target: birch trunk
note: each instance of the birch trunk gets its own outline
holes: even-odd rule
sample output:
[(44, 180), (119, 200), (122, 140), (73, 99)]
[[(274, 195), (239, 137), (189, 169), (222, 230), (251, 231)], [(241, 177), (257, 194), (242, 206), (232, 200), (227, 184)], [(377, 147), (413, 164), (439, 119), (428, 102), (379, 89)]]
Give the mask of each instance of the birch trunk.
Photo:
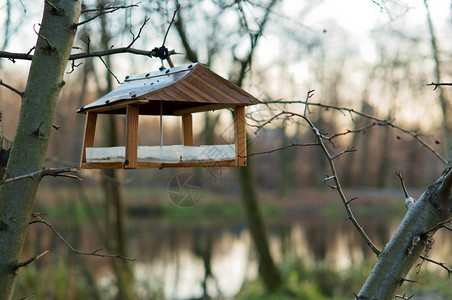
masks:
[[(80, 15), (81, 5), (80, 1), (72, 0), (53, 1), (52, 6), (46, 1), (34, 56), (30, 69), (26, 89), (23, 95), (18, 125), (9, 159), (5, 176), (13, 177), (30, 173), (43, 168), (55, 114), (56, 107), (61, 88), (64, 84), (63, 77), (73, 43), (76, 31), (75, 25)], [(16, 181), (0, 186), (0, 299), (11, 299), (18, 271), (17, 267), (21, 254), (35, 196), (41, 178), (35, 178)]]
[(404, 281), (407, 274), (419, 258), (427, 243), (432, 237), (435, 230), (430, 230), (437, 226), (440, 222), (444, 222), (452, 217), (452, 199), (451, 195), (452, 175), (452, 171), (449, 170), (446, 174), (438, 179), (434, 184), (429, 187), (412, 207), (408, 211), (399, 227), (390, 241), (383, 250), (378, 258), (377, 262), (358, 295), (357, 299), (362, 300), (378, 299), (379, 300), (388, 299), (393, 299), (398, 288)]

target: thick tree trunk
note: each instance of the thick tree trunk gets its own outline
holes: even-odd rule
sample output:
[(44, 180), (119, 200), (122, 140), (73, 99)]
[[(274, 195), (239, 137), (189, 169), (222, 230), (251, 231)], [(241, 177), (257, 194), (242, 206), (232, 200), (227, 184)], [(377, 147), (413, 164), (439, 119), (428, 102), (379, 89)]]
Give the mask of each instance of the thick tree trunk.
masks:
[(275, 290), (281, 286), (282, 280), (278, 270), (275, 265), (270, 252), (265, 226), (261, 214), (257, 199), (256, 188), (252, 171), (253, 169), (251, 165), (252, 159), (251, 161), (250, 156), (247, 160), (249, 166), (238, 168), (239, 180), (242, 190), (242, 200), (245, 207), (249, 229), (259, 258), (259, 272), (266, 288), (270, 291)]
[[(23, 96), (18, 125), (8, 163), (6, 175), (11, 177), (30, 173), (43, 168), (60, 90), (64, 84), (63, 75), (72, 47), (76, 31), (75, 25), (80, 15), (81, 6), (80, 1), (68, 0), (62, 0), (51, 5), (45, 2), (44, 14), (33, 59), (30, 70), (26, 89)], [(16, 181), (0, 186), (0, 299), (11, 299), (17, 274), (17, 264), (20, 258), (36, 192), (40, 178), (35, 178)]]
[(447, 220), (452, 217), (452, 198), (450, 194), (452, 179), (452, 172), (450, 171), (437, 180), (434, 184), (430, 186), (412, 207), (408, 211), (399, 227), (390, 241), (386, 246), (378, 258), (377, 262), (358, 295), (358, 299), (366, 300), (371, 299), (393, 299), (397, 289), (404, 281), (408, 272), (412, 268), (435, 231), (431, 229), (436, 227), (439, 223)]

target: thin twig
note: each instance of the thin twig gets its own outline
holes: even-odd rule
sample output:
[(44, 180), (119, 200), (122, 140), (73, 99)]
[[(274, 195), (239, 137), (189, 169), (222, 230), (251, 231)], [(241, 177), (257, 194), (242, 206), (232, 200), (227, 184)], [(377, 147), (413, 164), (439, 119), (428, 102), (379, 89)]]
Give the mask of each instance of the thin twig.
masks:
[(304, 116), (307, 116), (307, 112), (311, 112), (309, 110), (308, 102), (311, 97), (313, 97), (315, 90), (311, 90), (309, 89), (306, 95), (305, 103), (306, 101), (304, 112)]
[(132, 8), (133, 7), (138, 7), (138, 4), (142, 2), (138, 2), (138, 3), (130, 5), (122, 6), (106, 7), (98, 9), (90, 9), (82, 11), (82, 13), (92, 12), (96, 11), (100, 11), (101, 12), (96, 15), (83, 21), (73, 25), (74, 29), (75, 28), (82, 25), (87, 23), (103, 15), (110, 13), (112, 13), (120, 9)]
[(404, 278), (401, 278), (400, 281), (401, 283), (405, 282), (412, 283), (417, 283), (417, 281)]
[(0, 181), (0, 185), (3, 184), (7, 184), (14, 181), (21, 180), (28, 178), (31, 178), (36, 180), (40, 180), (42, 177), (47, 176), (51, 176), (58, 177), (56, 176), (72, 178), (74, 179), (81, 180), (80, 178), (74, 175), (66, 174), (63, 173), (75, 172), (79, 172), (77, 168), (44, 168), (37, 171), (27, 174), (14, 177), (11, 178), (7, 178), (7, 177)]
[(97, 253), (104, 249), (101, 248), (90, 252), (81, 251), (76, 249), (66, 240), (64, 238), (55, 228), (55, 227), (46, 221), (42, 219), (38, 219), (40, 220), (33, 220), (29, 222), (29, 225), (36, 223), (42, 223), (46, 225), (50, 228), (51, 228), (61, 241), (67, 245), (70, 249), (72, 251), (75, 253), (82, 255), (87, 255), (103, 257), (118, 258), (131, 261), (135, 261), (136, 259), (135, 258), (131, 258), (125, 257), (121, 255), (101, 254)]
[(347, 112), (351, 115), (355, 114), (356, 115), (372, 120), (382, 123), (383, 124), (377, 124), (382, 126), (385, 125), (396, 129), (411, 136), (436, 156), (440, 160), (447, 165), (448, 161), (437, 151), (432, 147), (423, 139), (422, 139), (421, 135), (412, 130), (408, 130), (394, 123), (390, 120), (381, 119), (366, 113), (360, 112), (353, 109), (331, 105), (328, 105), (320, 103), (310, 102), (298, 100), (294, 100), (284, 101), (276, 100), (278, 101), (269, 101), (258, 103), (266, 105), (273, 104), (296, 104), (296, 103), (309, 105), (310, 106), (317, 106), (326, 109), (333, 109), (342, 112)]
[(241, 157), (249, 157), (258, 155), (269, 154), (278, 151), (294, 147), (302, 147), (319, 146), (319, 144), (317, 143), (291, 143), (291, 144), (277, 148), (268, 151), (256, 152), (252, 153), (245, 156), (238, 156)]
[(407, 192), (406, 186), (405, 186), (403, 178), (400, 172), (395, 172), (395, 174), (399, 177), (401, 184), (405, 197), (409, 197), (408, 193)]
[(165, 46), (166, 40), (170, 29), (172, 25), (175, 21), (175, 18), (179, 9), (180, 9), (180, 4), (178, 4), (174, 12), (171, 20), (166, 32), (163, 40), (162, 47)]
[[(129, 53), (137, 55), (142, 55), (150, 57), (155, 57), (156, 52), (154, 51), (145, 50), (123, 47), (115, 48), (97, 51), (88, 51), (81, 53), (71, 54), (68, 60), (73, 60), (86, 58), (112, 55), (116, 54)], [(0, 51), (0, 58), (6, 58), (16, 60), (16, 59), (27, 60), (32, 60), (34, 56), (28, 53), (15, 53), (4, 51)], [(173, 50), (169, 50), (169, 55), (180, 54)]]
[(412, 295), (408, 297), (407, 298), (405, 293), (402, 295), (395, 295), (395, 299), (396, 298), (407, 300), (411, 299), (411, 298), (415, 296), (413, 295)]
[(424, 233), (424, 234), (428, 234), (429, 233), (434, 232), (439, 229), (443, 227), (444, 227), (450, 230), (446, 225), (447, 223), (452, 222), (452, 218), (450, 218), (442, 222), (440, 222), (436, 225), (430, 229), (426, 230)]
[(31, 259), (26, 260), (26, 261), (15, 264), (14, 267), (16, 269), (20, 269), (18, 268), (24, 267), (33, 262), (41, 258), (45, 255), (51, 252), (48, 249), (40, 254), (30, 258)]
[(452, 269), (448, 267), (447, 267), (445, 263), (436, 261), (427, 257), (423, 255), (420, 255), (420, 258), (424, 260), (432, 263), (438, 265), (443, 268), (448, 272), (448, 277), (450, 278), (452, 273)]
[(144, 22), (143, 23), (139, 29), (138, 33), (136, 37), (135, 36), (131, 30), (132, 38), (132, 39), (131, 43), (125, 48), (131, 48), (132, 45), (140, 38), (142, 31), (146, 24), (150, 19), (151, 18), (145, 18)]
[(329, 163), (330, 169), (332, 173), (331, 179), (334, 180), (335, 184), (334, 186), (328, 185), (337, 191), (345, 207), (348, 217), (359, 233), (369, 246), (374, 253), (379, 256), (381, 252), (375, 245), (364, 231), (363, 227), (360, 226), (351, 209), (350, 204), (346, 197), (339, 179), (334, 162), (334, 156), (330, 154), (328, 149), (325, 144), (324, 140), (330, 140), (330, 138), (326, 137), (320, 131), (312, 122), (307, 116), (292, 112), (282, 112), (277, 114), (268, 120), (258, 127), (258, 131), (275, 119), (282, 115), (287, 115), (290, 117), (294, 116), (303, 119), (309, 126), (313, 132), (316, 137), (318, 144), (321, 148), (327, 159)]
[(349, 147), (348, 148), (332, 156), (331, 159), (333, 160), (342, 155), (346, 153), (355, 152), (358, 150)]
[[(262, 128), (268, 124), (270, 124), (273, 120), (278, 119), (278, 117), (282, 115), (286, 115), (287, 113), (283, 111), (275, 115), (263, 123), (263, 124), (256, 126), (258, 128), (255, 132), (256, 135)], [(289, 115), (288, 117), (290, 117)]]
[(436, 90), (439, 86), (452, 86), (452, 83), (436, 83), (432, 82), (429, 84), (425, 84), (428, 86), (434, 86), (434, 89), (432, 90)]
[(15, 88), (3, 82), (1, 78), (0, 80), (0, 85), (4, 86), (5, 87), (19, 95), (21, 97), (23, 97), (23, 92), (22, 92)]
[(108, 65), (100, 55), (99, 58), (102, 62), (110, 74), (114, 77), (118, 84), (120, 84), (121, 83), (117, 77), (111, 70)]
[(38, 32), (36, 31), (35, 26), (37, 24), (34, 24), (33, 27), (34, 32), (47, 43), (48, 47), (53, 50), (56, 50), (56, 48), (51, 44), (49, 40)]
[(375, 126), (386, 126), (387, 124), (388, 123), (376, 121), (357, 129), (352, 130), (348, 129), (344, 132), (336, 133), (327, 138), (330, 140), (331, 140), (337, 137), (346, 135), (352, 133), (359, 133), (363, 132), (364, 133), (369, 129)]
[(331, 170), (333, 174), (335, 183), (336, 185), (336, 189), (344, 205), (349, 218), (355, 227), (366, 242), (375, 254), (379, 256), (381, 252), (374, 244), (365, 232), (363, 228), (359, 224), (354, 216), (349, 204), (350, 204), (347, 199), (342, 188), (336, 169), (333, 159), (328, 150), (323, 140), (322, 135), (318, 129), (314, 125), (310, 120), (310, 119), (301, 115), (297, 116), (304, 118), (309, 125), (316, 136), (319, 143), (325, 155), (328, 160)]

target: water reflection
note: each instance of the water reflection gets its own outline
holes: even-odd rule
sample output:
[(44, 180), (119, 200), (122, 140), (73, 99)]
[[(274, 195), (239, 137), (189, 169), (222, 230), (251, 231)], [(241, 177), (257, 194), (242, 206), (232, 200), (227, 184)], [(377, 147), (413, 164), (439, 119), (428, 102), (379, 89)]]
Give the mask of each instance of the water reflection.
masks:
[[(163, 222), (158, 220), (134, 219), (129, 222), (130, 254), (139, 260), (134, 264), (138, 295), (144, 299), (149, 298), (150, 294), (162, 295), (167, 299), (192, 299), (199, 298), (206, 294), (213, 297), (229, 299), (239, 292), (245, 280), (257, 279), (258, 273), (258, 265), (249, 232), (244, 224), (239, 222), (198, 222), (193, 226), (191, 222), (185, 223)], [(340, 269), (345, 269), (355, 264), (359, 264), (375, 257), (348, 221), (314, 218), (303, 220), (284, 220), (267, 222), (271, 252), (276, 262), (281, 266), (291, 257), (301, 257), (308, 268), (319, 262), (325, 261), (330, 265)], [(366, 231), (380, 249), (388, 241), (399, 225), (398, 221), (368, 219), (362, 222)], [(33, 227), (28, 243), (28, 253), (49, 249), (61, 251), (64, 247), (58, 239), (44, 227)], [(106, 287), (110, 298), (118, 291), (111, 287), (112, 277), (110, 267), (105, 259), (92, 257), (85, 258), (100, 286)], [(436, 242), (428, 257), (451, 263), (451, 254), (452, 236), (443, 230), (435, 235)], [(88, 224), (81, 226), (81, 242), (73, 244), (86, 251), (103, 247)], [(71, 232), (72, 224), (62, 223), (54, 225), (73, 242), (75, 237)], [(438, 267), (431, 264), (426, 264), (422, 267), (441, 272)]]

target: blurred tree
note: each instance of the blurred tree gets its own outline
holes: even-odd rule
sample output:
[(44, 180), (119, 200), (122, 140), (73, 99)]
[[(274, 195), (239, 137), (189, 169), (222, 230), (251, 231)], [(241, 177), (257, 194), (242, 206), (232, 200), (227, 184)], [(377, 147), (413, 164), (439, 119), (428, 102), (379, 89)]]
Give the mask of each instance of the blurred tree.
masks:
[[(448, 152), (452, 155), (452, 146), (451, 142), (452, 130), (451, 105), (448, 100), (446, 92), (442, 86), (438, 86), (437, 88), (439, 92), (438, 94), (438, 98), (440, 105), (444, 124), (442, 125), (443, 131), (443, 143), (446, 153)], [(430, 35), (431, 49), (432, 53), (431, 54), (434, 61), (434, 68), (435, 82), (440, 83), (442, 82), (443, 74), (443, 66), (441, 62), (439, 44), (435, 32), (430, 11), (429, 7), (428, 0), (424, 0), (424, 4), (426, 11), (426, 15), (428, 27)]]
[[(249, 34), (249, 45), (250, 49), (243, 59), (239, 59), (236, 55), (235, 51), (242, 41), (239, 39), (231, 44), (226, 46), (222, 51), (229, 50), (233, 52), (234, 62), (232, 66), (236, 68), (229, 71), (231, 77), (231, 81), (242, 88), (247, 72), (251, 67), (253, 55), (260, 37), (262, 36), (266, 24), (273, 8), (278, 2), (278, 0), (272, 0), (267, 4), (258, 6), (264, 10), (264, 15), (258, 23), (258, 31), (254, 32), (250, 30), (244, 11), (240, 3), (225, 5), (227, 4), (217, 4), (221, 7), (213, 19), (211, 14), (206, 20), (214, 22), (211, 24), (207, 23), (205, 28), (209, 29), (205, 33), (209, 42), (201, 44), (208, 47), (202, 51), (207, 55), (206, 59), (208, 64), (212, 64), (218, 59), (222, 59), (217, 55), (221, 44), (219, 40), (221, 33), (217, 36), (218, 22), (226, 11), (226, 8), (237, 5), (237, 11), (239, 14), (240, 26), (233, 29), (231, 35), (235, 35), (237, 31), (243, 30)], [(255, 247), (259, 257), (259, 272), (267, 289), (274, 290), (282, 285), (282, 280), (271, 256), (268, 244), (267, 236), (265, 227), (258, 203), (256, 184), (252, 170), (253, 166), (250, 156), (247, 160), (247, 168), (238, 168), (239, 181), (242, 191), (242, 198), (245, 208), (248, 223)], [(197, 52), (201, 49), (194, 49), (192, 45), (191, 36), (187, 31), (187, 25), (184, 20), (184, 14), (191, 14), (192, 12), (185, 11), (184, 7), (175, 22), (180, 39), (185, 51), (187, 60), (193, 62), (198, 61), (199, 57)], [(207, 114), (205, 114), (204, 138), (206, 142), (211, 142), (216, 123), (218, 122), (219, 116), (212, 118)], [(197, 5), (192, 3), (194, 5), (194, 9), (198, 9)], [(178, 0), (175, 0), (176, 5), (180, 4)], [(249, 1), (248, 5), (254, 5)], [(251, 152), (250, 147), (247, 151)], [(198, 35), (197, 39), (201, 39)]]
[[(21, 263), (19, 262), (33, 203), (40, 180), (44, 174), (39, 172), (43, 167), (59, 94), (64, 83), (62, 79), (72, 46), (80, 13), (80, 1), (61, 0), (56, 4), (45, 0), (43, 17), (25, 91), (16, 91), (22, 98), (22, 103), (19, 122), (5, 173), (8, 179), (38, 172), (38, 176), (30, 176), (24, 179), (4, 182), (0, 185), (0, 283), (0, 299), (10, 299), (18, 270), (37, 258), (35, 257)], [(378, 256), (377, 262), (357, 298), (362, 299), (391, 299), (409, 271), (414, 265), (426, 246), (432, 243), (432, 236), (438, 229), (450, 222), (452, 215), (452, 199), (451, 195), (452, 173), (451, 168), (446, 168), (440, 178), (432, 184), (416, 202), (408, 204), (408, 211), (401, 225), (383, 251), (374, 251)], [(247, 209), (249, 224), (259, 255), (261, 274), (268, 289), (274, 289), (281, 285), (281, 280), (271, 258), (262, 219), (259, 210), (252, 168), (239, 168), (240, 181), (243, 185), (243, 199)], [(232, 47), (233, 64), (234, 70), (230, 70), (231, 78), (237, 85), (242, 86), (250, 67), (256, 46), (272, 7), (277, 1), (269, 2), (265, 9), (257, 31), (250, 30), (242, 5), (255, 5), (250, 1), (236, 1), (232, 3), (219, 5), (223, 9), (233, 6), (238, 6), (239, 19), (248, 36), (244, 38), (239, 34), (239, 42)], [(2, 57), (8, 57), (13, 59), (28, 58), (30, 54), (8, 55), (2, 53)], [(333, 87), (329, 94), (333, 96), (338, 92)], [(341, 80), (339, 75), (335, 81)], [(448, 165), (452, 164), (450, 159)]]
[[(113, 246), (109, 251), (128, 257), (128, 240), (125, 211), (123, 205), (124, 198), (122, 189), (121, 180), (118, 175), (118, 171), (114, 169), (103, 169), (102, 184), (104, 195), (104, 199), (106, 206), (106, 228), (112, 242)], [(130, 262), (126, 260), (111, 260), (115, 271), (118, 290), (118, 300), (136, 299), (137, 298), (134, 292), (133, 270)], [(119, 146), (117, 121), (113, 115), (106, 115), (103, 119), (103, 129), (104, 145), (109, 146)], [(108, 20), (107, 15), (100, 15), (100, 49), (106, 49), (110, 48), (111, 40), (111, 35), (110, 30), (112, 22)], [(97, 84), (98, 95), (104, 95), (113, 89), (113, 81), (111, 55), (104, 58), (108, 71), (106, 75), (106, 85), (104, 90)], [(107, 6), (108, 2), (104, 0), (99, 0), (98, 5), (99, 9)]]

